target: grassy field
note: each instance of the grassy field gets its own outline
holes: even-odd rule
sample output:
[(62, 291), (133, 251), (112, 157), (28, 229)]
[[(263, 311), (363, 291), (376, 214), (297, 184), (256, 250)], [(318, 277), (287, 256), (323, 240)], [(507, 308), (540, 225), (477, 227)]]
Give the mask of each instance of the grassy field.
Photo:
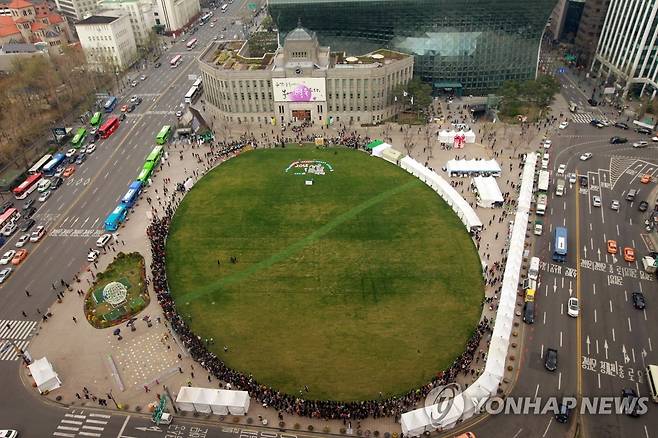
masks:
[[(197, 183), (177, 210), (167, 243), (167, 275), (179, 309), (199, 336), (215, 339), (214, 351), (231, 367), (254, 375), (255, 379), (291, 394), (307, 384), (311, 392), (305, 398), (356, 400), (398, 394), (424, 383), (460, 355), (479, 318), (483, 287), (480, 264), (473, 244), (458, 218), (432, 190), (394, 165), (353, 150), (304, 148), (250, 151), (220, 166)], [(284, 170), (295, 160), (322, 160), (334, 167), (324, 175), (298, 175)], [(311, 187), (304, 182), (313, 179)]]

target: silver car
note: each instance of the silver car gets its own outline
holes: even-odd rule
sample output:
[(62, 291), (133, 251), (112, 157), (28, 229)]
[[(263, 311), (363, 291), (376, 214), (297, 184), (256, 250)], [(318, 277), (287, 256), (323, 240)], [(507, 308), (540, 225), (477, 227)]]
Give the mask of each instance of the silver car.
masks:
[(10, 276), (12, 272), (12, 268), (5, 268), (0, 271), (0, 284), (4, 283), (9, 276)]

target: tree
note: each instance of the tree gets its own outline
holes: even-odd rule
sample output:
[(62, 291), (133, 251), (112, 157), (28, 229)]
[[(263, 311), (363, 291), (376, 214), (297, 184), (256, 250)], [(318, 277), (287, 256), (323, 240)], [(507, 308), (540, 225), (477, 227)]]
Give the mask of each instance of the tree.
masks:
[[(432, 89), (430, 85), (421, 81), (420, 79), (414, 78), (407, 84), (407, 88), (410, 99), (410, 105), (411, 109), (416, 112), (419, 112), (426, 109), (432, 103)], [(412, 103), (411, 100), (412, 96), (414, 101)]]
[(261, 22), (261, 26), (269, 32), (273, 31), (274, 24), (273, 20), (270, 15), (266, 15)]

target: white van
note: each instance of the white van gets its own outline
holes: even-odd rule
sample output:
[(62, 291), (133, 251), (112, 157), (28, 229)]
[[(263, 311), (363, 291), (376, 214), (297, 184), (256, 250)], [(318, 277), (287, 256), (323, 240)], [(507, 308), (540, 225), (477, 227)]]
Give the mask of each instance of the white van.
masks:
[(538, 280), (540, 265), (540, 259), (537, 257), (532, 257), (530, 262), (530, 266), (528, 270), (528, 278), (532, 280), (537, 281)]

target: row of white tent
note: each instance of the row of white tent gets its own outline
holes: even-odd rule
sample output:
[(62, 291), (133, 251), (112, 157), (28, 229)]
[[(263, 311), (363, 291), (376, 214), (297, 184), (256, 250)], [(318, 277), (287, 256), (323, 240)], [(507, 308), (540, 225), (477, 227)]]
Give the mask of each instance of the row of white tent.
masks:
[[(473, 209), (467, 201), (443, 178), (433, 171), (427, 168), (406, 154), (403, 158), (396, 160), (395, 164), (399, 165), (403, 169), (415, 176), (434, 190), (453, 210), (462, 221), (470, 233), (474, 232), (482, 228), (482, 223)], [(394, 149), (390, 144), (384, 143), (372, 149), (372, 155), (393, 162), (387, 157), (396, 156), (401, 156), (402, 154)]]
[(443, 144), (450, 144), (455, 142), (456, 137), (463, 137), (465, 143), (469, 144), (474, 143), (476, 138), (475, 134), (472, 130), (466, 131), (443, 130), (439, 132), (438, 137), (439, 142)]
[(247, 391), (228, 390), (182, 386), (176, 398), (176, 404), (179, 409), (183, 411), (205, 413), (212, 413), (218, 415), (245, 415), (249, 409), (250, 401), (249, 395)]
[(502, 205), (504, 203), (504, 199), (499, 187), (494, 177), (486, 177), (478, 176), (473, 178), (473, 187), (477, 195), (477, 204), (482, 207), (487, 208), (491, 208)]
[(446, 164), (446, 171), (449, 176), (471, 175), (476, 174), (480, 175), (487, 174), (494, 176), (500, 176), (501, 172), (501, 168), (495, 159), (489, 160), (483, 160), (473, 159), (469, 160), (459, 159), (461, 160), (451, 159)]
[(496, 316), (485, 366), (483, 372), (475, 382), (451, 400), (404, 413), (401, 417), (402, 432), (407, 436), (419, 436), (425, 432), (452, 428), (460, 421), (473, 417), (492, 395), (496, 395), (504, 374), (507, 354), (513, 325), (517, 291), (522, 264), (525, 238), (529, 216), (536, 162), (536, 154), (528, 154), (524, 166), (519, 198), (510, 240), (504, 274), (499, 306)]

